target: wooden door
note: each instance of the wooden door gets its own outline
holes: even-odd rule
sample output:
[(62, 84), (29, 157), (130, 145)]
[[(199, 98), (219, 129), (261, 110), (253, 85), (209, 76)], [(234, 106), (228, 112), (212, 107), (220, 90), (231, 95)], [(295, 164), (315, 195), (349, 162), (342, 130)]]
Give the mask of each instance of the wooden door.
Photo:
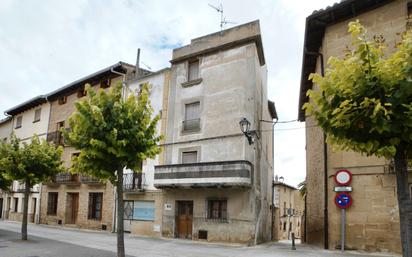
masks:
[(76, 224), (77, 220), (78, 211), (79, 203), (79, 193), (68, 193), (66, 209), (66, 213), (67, 215), (66, 220), (66, 224)]
[(193, 201), (177, 201), (177, 214), (176, 218), (177, 230), (177, 236), (180, 238), (191, 239), (192, 237), (193, 212)]
[(31, 222), (33, 223), (35, 222), (36, 210), (37, 200), (36, 198), (32, 198), (32, 204), (33, 202), (32, 209), (32, 213)]

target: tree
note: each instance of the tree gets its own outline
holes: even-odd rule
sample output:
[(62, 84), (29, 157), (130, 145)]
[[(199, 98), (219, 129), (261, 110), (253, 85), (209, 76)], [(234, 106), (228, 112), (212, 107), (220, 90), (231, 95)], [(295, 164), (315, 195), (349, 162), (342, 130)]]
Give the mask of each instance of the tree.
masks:
[(86, 87), (88, 98), (75, 104), (77, 111), (70, 117), (69, 121), (71, 132), (63, 132), (67, 143), (81, 151), (79, 156), (73, 159), (73, 171), (80, 172), (104, 181), (108, 181), (116, 185), (117, 197), (117, 257), (125, 257), (124, 244), (124, 236), (123, 217), (124, 213), (123, 198), (123, 172), (125, 168), (139, 172), (140, 165), (146, 158), (154, 158), (160, 151), (158, 144), (161, 138), (157, 133), (156, 126), (160, 116), (153, 116), (153, 111), (149, 99), (149, 85), (145, 82), (137, 98), (133, 93), (123, 101), (121, 84), (112, 88), (107, 92), (101, 89), (96, 93), (88, 84)]
[(297, 186), (301, 195), (303, 199), (305, 199), (307, 192), (306, 180), (305, 180), (301, 182), (297, 185)]
[(5, 165), (1, 162), (5, 161), (3, 160), (3, 156), (7, 156), (7, 151), (4, 151), (8, 148), (3, 145), (6, 144), (3, 140), (1, 143), (0, 141), (0, 190), (5, 191), (9, 191), (12, 183), (12, 181), (11, 179), (7, 177), (6, 169), (4, 169)]
[(48, 181), (53, 176), (58, 173), (63, 172), (61, 157), (62, 151), (61, 147), (56, 148), (53, 144), (49, 144), (44, 140), (40, 141), (36, 135), (33, 137), (30, 143), (22, 142), (18, 138), (13, 135), (10, 143), (4, 143), (0, 145), (0, 161), (1, 171), (4, 172), (6, 178), (13, 180), (16, 180), (25, 185), (24, 190), (23, 213), (21, 232), (22, 240), (27, 240), (28, 203), (31, 187), (37, 184)]
[(390, 54), (386, 54), (385, 41), (382, 36), (375, 36), (373, 40), (368, 40), (366, 29), (358, 21), (349, 23), (349, 31), (352, 36), (353, 50), (347, 50), (343, 59), (332, 57), (328, 60), (329, 67), (324, 77), (318, 74), (311, 74), (310, 79), (317, 85), (318, 89), (308, 91), (308, 95), (312, 101), (303, 106), (314, 118), (327, 135), (329, 143), (334, 144), (339, 150), (352, 150), (369, 156), (373, 155), (390, 159), (394, 159), (397, 185), (397, 194), (399, 209), (402, 248), (404, 257), (412, 257), (412, 207), (408, 184), (407, 159), (411, 158), (412, 140), (412, 31), (407, 31), (402, 34), (400, 42), (396, 45), (396, 49)]

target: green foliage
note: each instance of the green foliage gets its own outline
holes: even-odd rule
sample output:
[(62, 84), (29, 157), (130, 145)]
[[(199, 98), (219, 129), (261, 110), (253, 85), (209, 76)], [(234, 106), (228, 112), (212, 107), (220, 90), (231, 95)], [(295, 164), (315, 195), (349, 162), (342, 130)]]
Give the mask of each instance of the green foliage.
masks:
[(17, 180), (23, 182), (29, 181), (31, 186), (43, 182), (48, 181), (53, 175), (64, 171), (61, 160), (62, 148), (60, 147), (56, 148), (53, 144), (49, 144), (44, 140), (40, 141), (38, 137), (35, 135), (30, 143), (22, 142), (13, 135), (10, 143), (4, 143), (0, 144), (0, 174), (8, 180)]
[(307, 194), (307, 190), (306, 181), (307, 180), (300, 182), (297, 186), (302, 197), (303, 198), (305, 198), (306, 194)]
[(133, 94), (123, 101), (122, 96), (122, 89), (121, 85), (111, 88), (108, 92), (101, 89), (96, 93), (88, 84), (86, 88), (88, 95), (87, 99), (80, 101), (75, 104), (77, 111), (70, 117), (69, 122), (71, 128), (70, 132), (63, 131), (66, 142), (77, 149), (81, 150), (80, 156), (73, 159), (72, 172), (79, 172), (103, 180), (108, 180), (114, 184), (117, 182), (116, 171), (120, 165), (121, 166), (138, 172), (141, 162), (148, 158), (154, 158), (160, 151), (158, 143), (162, 138), (156, 134), (156, 125), (160, 117), (159, 114), (153, 117), (153, 110), (150, 104), (149, 97), (149, 85), (146, 83), (137, 97)]
[(349, 31), (352, 36), (353, 50), (346, 50), (344, 58), (331, 57), (328, 61), (329, 66), (324, 77), (318, 74), (311, 74), (310, 78), (319, 88), (307, 91), (311, 101), (303, 106), (311, 116), (313, 115), (319, 126), (324, 130), (328, 137), (328, 141), (341, 150), (351, 150), (369, 155), (382, 156), (388, 158), (393, 158), (399, 144), (403, 143), (409, 147), (408, 152), (411, 152), (412, 140), (412, 32), (408, 31), (402, 34), (401, 41), (396, 47), (396, 51), (387, 56), (385, 54), (385, 40), (381, 37), (375, 37), (371, 42), (367, 37), (367, 30), (357, 21), (349, 23)]

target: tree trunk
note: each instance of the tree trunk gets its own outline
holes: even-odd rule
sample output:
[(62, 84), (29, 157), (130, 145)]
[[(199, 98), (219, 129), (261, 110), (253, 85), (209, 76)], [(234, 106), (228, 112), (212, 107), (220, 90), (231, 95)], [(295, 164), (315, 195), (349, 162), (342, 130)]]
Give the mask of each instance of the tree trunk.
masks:
[(401, 143), (397, 148), (395, 159), (395, 168), (397, 183), (397, 193), (399, 209), (400, 225), (400, 230), (402, 249), (403, 257), (412, 257), (412, 204), (408, 184), (407, 157), (405, 144)]
[(28, 214), (28, 206), (30, 191), (30, 183), (29, 179), (26, 179), (25, 182), (24, 196), (23, 203), (23, 215), (22, 220), (21, 235), (21, 239), (23, 240), (27, 240), (27, 232)]
[(119, 166), (117, 170), (117, 189), (116, 187), (117, 193), (117, 246), (117, 257), (125, 257), (124, 238), (124, 213), (123, 192), (123, 167)]

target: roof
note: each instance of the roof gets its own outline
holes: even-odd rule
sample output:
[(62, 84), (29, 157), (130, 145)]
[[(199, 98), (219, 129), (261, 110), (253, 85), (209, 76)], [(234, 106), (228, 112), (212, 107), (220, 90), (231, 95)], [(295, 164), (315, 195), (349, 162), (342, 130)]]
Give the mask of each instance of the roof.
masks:
[(197, 57), (196, 56), (208, 54), (223, 50), (234, 48), (234, 47), (251, 43), (255, 43), (257, 49), (259, 61), (261, 66), (265, 65), (265, 59), (261, 37), (259, 19), (254, 21), (204, 36), (192, 39), (190, 44), (174, 49), (171, 63), (173, 64)]
[(336, 23), (355, 17), (361, 14), (377, 8), (394, 1), (395, 0), (345, 0), (330, 7), (316, 11), (306, 18), (305, 32), (302, 64), (300, 90), (299, 92), (298, 117), (298, 121), (305, 121), (305, 113), (302, 109), (304, 103), (308, 102), (308, 98), (306, 95), (307, 90), (312, 89), (312, 82), (308, 80), (309, 74), (315, 72), (318, 53), (321, 46), (325, 31), (325, 28)]
[[(135, 67), (136, 66), (123, 62), (119, 62), (115, 64), (98, 71), (89, 75), (79, 79), (50, 93), (47, 95), (47, 99), (51, 100), (69, 92), (71, 92), (80, 88), (84, 86), (84, 84), (88, 83), (92, 83), (92, 82), (100, 79), (101, 78), (112, 74), (111, 70), (113, 69), (114, 70), (118, 72), (124, 73), (129, 69), (134, 69)], [(149, 71), (143, 70), (143, 72), (147, 72)], [(118, 76), (117, 73), (116, 76)]]
[(283, 186), (289, 188), (293, 190), (298, 190), (297, 188), (282, 182), (278, 181), (274, 181), (273, 184), (273, 186)]
[(277, 112), (276, 113), (275, 103), (272, 101), (268, 100), (268, 106), (269, 112), (273, 120), (274, 119), (278, 119)]
[(133, 76), (132, 78), (128, 79), (128, 82), (133, 82), (137, 81), (150, 77), (166, 72), (170, 70), (170, 69), (171, 68), (168, 67), (155, 71), (143, 74), (142, 76)]
[(44, 95), (39, 95), (14, 107), (9, 109), (5, 111), (6, 114), (11, 115), (13, 116), (32, 108), (47, 102), (47, 97)]
[(0, 125), (5, 123), (11, 120), (13, 118), (10, 116), (8, 116), (0, 120)]

